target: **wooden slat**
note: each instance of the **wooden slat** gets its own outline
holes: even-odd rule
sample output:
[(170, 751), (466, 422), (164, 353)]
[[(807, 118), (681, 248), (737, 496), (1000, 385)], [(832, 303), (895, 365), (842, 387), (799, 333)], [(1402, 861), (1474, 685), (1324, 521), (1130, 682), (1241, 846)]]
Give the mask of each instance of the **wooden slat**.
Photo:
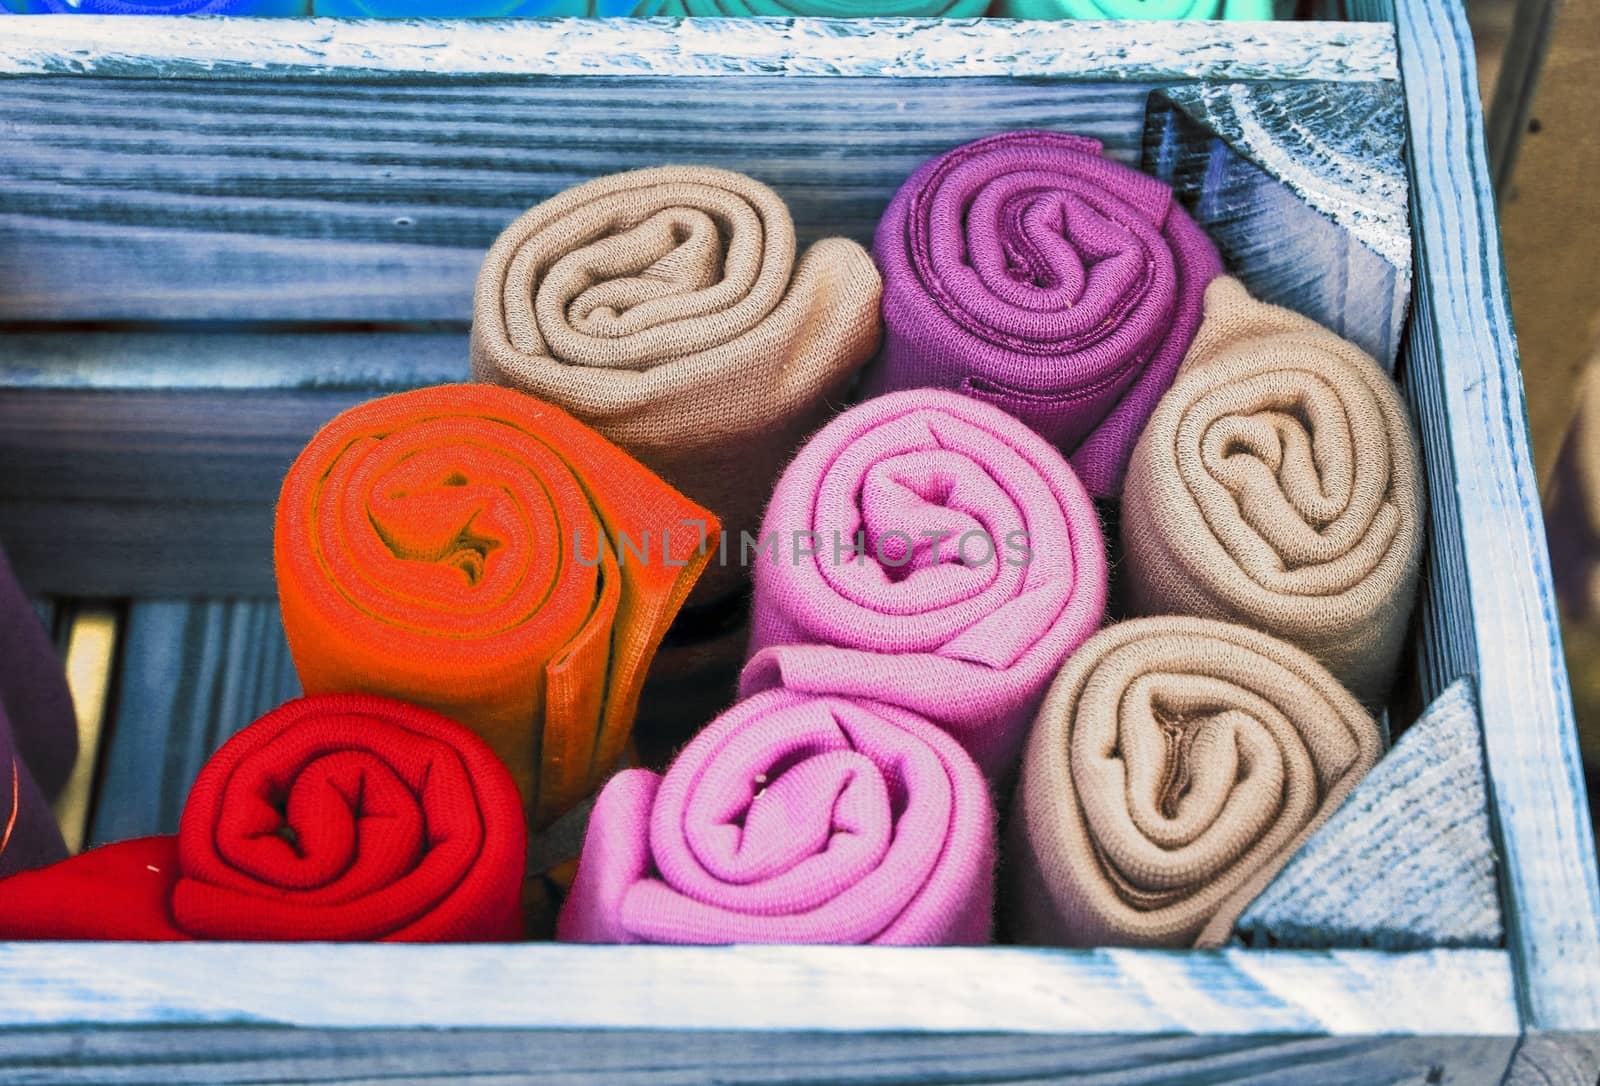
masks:
[(1399, 954), (1365, 951), (1320, 952), (1060, 951), (1014, 948), (655, 947), (235, 944), (4, 943), (0, 945), (0, 1021), (10, 1026), (252, 1023), (302, 1028), (627, 1029), (782, 1032), (969, 1032), (1359, 1036), (1375, 1034), (1511, 1037), (1518, 1031), (1509, 961), (1504, 951), (1462, 950)]
[(1346, 1086), (1445, 1083), (1455, 1086), (1495, 1086), (1510, 1039), (1371, 1038), (1359, 1040), (1079, 1037), (860, 1035), (614, 1032), (599, 1036), (561, 1031), (525, 1032), (278, 1031), (235, 1027), (201, 1030), (168, 1027), (111, 1035), (84, 1030), (10, 1032), (0, 1061), (0, 1084), (121, 1084), (382, 1082), (388, 1086), (470, 1083), (492, 1086), (535, 1082), (548, 1086), (687, 1086), (704, 1083), (814, 1086), (825, 1083), (983, 1086), (1072, 1082), (1078, 1086), (1144, 1086), (1187, 1082), (1196, 1086), (1270, 1086), (1290, 1081)]
[(106, 330), (0, 330), (0, 387), (10, 390), (224, 391), (243, 390), (357, 391), (372, 396), (426, 385), (470, 380), (465, 322), (456, 322), (446, 330), (302, 330), (230, 326), (214, 330), (163, 330), (160, 326)]
[(69, 20), (42, 17), (10, 19), (0, 43), (0, 75), (51, 73), (143, 78), (322, 78), (339, 81), (506, 76), (801, 76), (966, 79), (988, 77), (1120, 80), (1248, 79), (1392, 79), (1396, 75), (1390, 27), (1374, 24), (1269, 24), (1187, 21), (1169, 23), (912, 19), (532, 19), (499, 21), (145, 18), (79, 17)]
[[(742, 170), (774, 186), (790, 205), (802, 243), (840, 233), (866, 243), (895, 188), (926, 158), (967, 140), (1012, 127), (1049, 127), (1099, 138), (1123, 160), (1136, 161), (1149, 82), (1065, 84), (1009, 80), (852, 79), (844, 95), (837, 79), (593, 77), (490, 85), (339, 84), (299, 81), (154, 81), (101, 78), (0, 80), (7, 117), (0, 175), (0, 321), (445, 321), (464, 327), (482, 254), (506, 224), (528, 207), (595, 175), (677, 161)], [(0, 371), (31, 368), (30, 357), (0, 341)]]
[(274, 599), (138, 601), (130, 606), (123, 627), (117, 703), (103, 745), (105, 766), (97, 793), (88, 842), (93, 846), (150, 834), (176, 832), (186, 795), (206, 760), (227, 738), (259, 716), (300, 692)]
[[(1502, 269), (1469, 31), (1459, 1), (1399, 0), (1394, 4), (1408, 104), (1419, 286), (1404, 387), (1419, 407), (1435, 512), (1426, 639), (1436, 680), (1470, 671), (1478, 680), (1495, 817), (1504, 863), (1508, 932), (1527, 1027), (1532, 1031), (1600, 1032), (1600, 889), (1570, 703)], [(1584, 1067), (1591, 1083), (1600, 1064)]]
[(18, 392), (0, 391), (0, 538), (22, 583), (34, 592), (82, 595), (275, 595), (271, 556), (273, 504), (286, 469), (312, 434), (339, 411), (372, 395), (366, 392)]

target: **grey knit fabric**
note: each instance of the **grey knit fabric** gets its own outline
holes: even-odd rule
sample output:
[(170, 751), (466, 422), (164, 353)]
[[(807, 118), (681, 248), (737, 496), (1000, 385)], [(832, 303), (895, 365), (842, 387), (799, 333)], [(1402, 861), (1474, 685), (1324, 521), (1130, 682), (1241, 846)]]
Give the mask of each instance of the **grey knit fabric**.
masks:
[(1244, 913), (1234, 931), (1246, 944), (1314, 948), (1367, 946), (1388, 950), (1499, 946), (1503, 935), (1476, 700), (1469, 680), (1461, 679), (1446, 689)]

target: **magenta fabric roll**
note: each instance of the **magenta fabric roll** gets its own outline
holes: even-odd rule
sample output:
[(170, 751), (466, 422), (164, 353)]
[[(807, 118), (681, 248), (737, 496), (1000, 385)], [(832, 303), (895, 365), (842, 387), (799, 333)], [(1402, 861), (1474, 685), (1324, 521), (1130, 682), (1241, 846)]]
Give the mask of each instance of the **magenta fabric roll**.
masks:
[(742, 695), (778, 687), (876, 700), (907, 708), (948, 730), (997, 784), (1013, 769), (1027, 728), (1063, 659), (1098, 628), (1106, 604), (1107, 568), (1103, 537), (1092, 500), (1062, 455), (1032, 430), (999, 409), (943, 389), (916, 389), (884, 395), (846, 411), (814, 435), (785, 469), (766, 511), (754, 572), (750, 657), (741, 676)]
[(1029, 130), (1005, 133), (963, 145), (921, 166), (896, 193), (878, 227), (873, 251), (884, 277), (885, 346), (866, 387), (872, 393), (918, 387), (948, 387), (1006, 409), (1067, 453), (1091, 495), (1116, 498), (1133, 445), (1199, 327), (1205, 286), (1223, 270), (1212, 242), (1177, 204), (1169, 186), (1102, 156), (1099, 141), (1062, 133)]
[(996, 828), (988, 788), (973, 762), (949, 736), (916, 715), (890, 706), (777, 690), (742, 701), (717, 718), (680, 753), (663, 778), (645, 770), (626, 770), (610, 780), (596, 800), (571, 891), (558, 921), (558, 940), (594, 943), (799, 943), (929, 945), (986, 943), (992, 929)]

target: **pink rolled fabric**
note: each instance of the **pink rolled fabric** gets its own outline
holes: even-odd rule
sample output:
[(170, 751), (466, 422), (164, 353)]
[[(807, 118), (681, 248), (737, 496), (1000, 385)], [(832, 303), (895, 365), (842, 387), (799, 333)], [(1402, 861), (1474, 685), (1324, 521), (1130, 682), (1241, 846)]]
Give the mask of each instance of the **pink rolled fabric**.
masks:
[(1070, 466), (1044, 439), (999, 409), (949, 391), (919, 388), (867, 401), (837, 417), (810, 439), (784, 471), (765, 513), (761, 549), (755, 554), (750, 657), (740, 678), (743, 696), (777, 687), (880, 701), (909, 709), (951, 732), (993, 781), (1001, 782), (1014, 766), (1027, 728), (1063, 659), (1098, 628), (1106, 604), (1107, 568), (1103, 537), (1092, 501)]
[(663, 778), (645, 770), (626, 770), (610, 780), (596, 801), (571, 891), (558, 921), (557, 938), (565, 942), (710, 944), (779, 943), (974, 945), (988, 942), (992, 924), (996, 846), (995, 818), (987, 786), (972, 760), (950, 737), (921, 718), (892, 706), (777, 690), (740, 702), (712, 722), (681, 752)]
[(1201, 320), (1204, 287), (1224, 269), (1213, 245), (1161, 182), (1103, 157), (1099, 141), (1064, 133), (1026, 130), (991, 136), (956, 148), (918, 168), (894, 196), (877, 229), (873, 252), (884, 277), (885, 345), (866, 388), (872, 393), (915, 387), (948, 387), (1004, 408), (1067, 453), (1089, 492), (1098, 498), (1117, 497), (1131, 449), (1161, 394), (1171, 384)]

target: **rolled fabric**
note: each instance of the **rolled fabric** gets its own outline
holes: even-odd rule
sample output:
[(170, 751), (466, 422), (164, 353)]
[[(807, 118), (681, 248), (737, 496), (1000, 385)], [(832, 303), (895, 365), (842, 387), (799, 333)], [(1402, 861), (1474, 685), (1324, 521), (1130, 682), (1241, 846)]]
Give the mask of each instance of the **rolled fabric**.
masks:
[(1104, 543), (1093, 504), (1066, 461), (1042, 438), (998, 408), (947, 391), (922, 388), (869, 400), (833, 420), (805, 445), (783, 474), (766, 513), (762, 538), (769, 545), (756, 554), (750, 657), (740, 679), (744, 696), (774, 687), (871, 699), (905, 707), (947, 729), (997, 783), (1013, 767), (1023, 735), (1062, 660), (1099, 626), (1108, 589)]
[(663, 778), (644, 770), (626, 770), (606, 784), (591, 816), (574, 883), (558, 923), (558, 940), (596, 943), (803, 943), (927, 945), (987, 943), (992, 925), (995, 827), (987, 786), (973, 762), (948, 735), (915, 715), (889, 705), (779, 690), (742, 701), (711, 723), (679, 755)]
[(1241, 626), (1186, 616), (1131, 620), (1106, 628), (1074, 653), (1051, 688), (1029, 737), (1008, 831), (1014, 929), (1020, 942), (1073, 946), (1219, 946), (1241, 912), (1337, 807), (1382, 754), (1378, 725), (1324, 667), (1295, 647)]
[(479, 733), (509, 767), (538, 826), (595, 789), (624, 752), (650, 658), (708, 557), (699, 532), (716, 521), (615, 446), (558, 409), (511, 389), (457, 384), (393, 395), (352, 408), (322, 428), (286, 476), (277, 511), (274, 553), (284, 627), (304, 691), (381, 693), (436, 709)]
[(57, 862), (68, 854), (49, 802), (64, 788), (75, 763), (78, 748), (76, 718), (60, 659), (4, 555), (0, 550), (0, 877)]
[(1382, 702), (1391, 686), (1416, 591), (1425, 510), (1419, 450), (1407, 413), (1391, 380), (1360, 349), (1295, 313), (1254, 300), (1235, 279), (1215, 281), (1206, 294), (1206, 320), (1184, 364), (1184, 373), (1156, 410), (1133, 455), (1122, 505), (1122, 528), (1130, 606), (1138, 614), (1189, 614), (1242, 622), (1301, 646), (1321, 661), (1370, 708)]
[(1022, 19), (1098, 19), (1102, 20), (1141, 19), (1161, 20), (1176, 19), (1267, 21), (1274, 19), (1274, 0), (997, 0), (990, 12), (995, 17)]
[(1216, 249), (1161, 182), (1103, 157), (1099, 141), (1057, 132), (1023, 130), (970, 142), (924, 164), (896, 192), (877, 229), (873, 250), (884, 277), (885, 347), (866, 384), (869, 393), (928, 386), (950, 388), (1005, 409), (1066, 452), (1088, 491), (1097, 498), (1117, 497), (1130, 451), (1145, 420), (1175, 375), (1201, 320), (1203, 289), (1222, 269)]
[[(737, 548), (740, 531), (754, 531), (773, 481), (798, 442), (822, 421), (879, 342), (881, 281), (866, 251), (842, 237), (818, 241), (795, 264), (796, 238), (788, 209), (774, 191), (744, 175), (711, 168), (670, 166), (603, 177), (568, 190), (528, 211), (505, 230), (485, 258), (477, 283), (471, 342), (475, 378), (519, 388), (561, 406), (623, 447), (718, 517)], [(695, 602), (701, 604), (731, 594), (747, 581), (736, 562), (709, 568)]]
[(497, 941), (519, 939), (526, 831), (515, 783), (487, 746), (461, 726), (431, 711), (370, 695), (335, 695), (292, 700), (240, 731), (211, 757), (191, 789), (176, 836), (141, 838), (94, 849), (61, 863), (0, 881), (0, 939), (416, 941)]
[(310, 14), (310, 0), (0, 0), (0, 12), (8, 11), (20, 14), (151, 15), (197, 15), (267, 17), (302, 16)]

